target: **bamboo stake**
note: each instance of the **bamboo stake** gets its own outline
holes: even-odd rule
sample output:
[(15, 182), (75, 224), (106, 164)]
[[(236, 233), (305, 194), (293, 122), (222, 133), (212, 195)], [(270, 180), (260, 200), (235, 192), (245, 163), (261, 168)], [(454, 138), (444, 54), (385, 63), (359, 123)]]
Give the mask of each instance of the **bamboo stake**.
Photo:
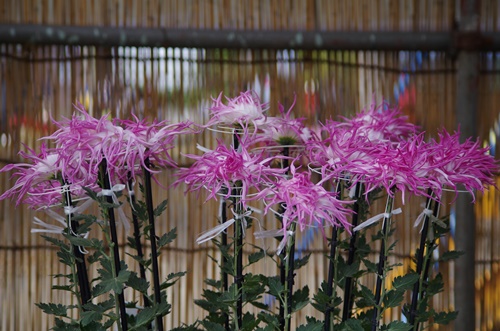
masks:
[[(113, 208), (107, 208), (107, 214), (111, 238), (113, 247), (112, 247), (115, 272), (115, 278), (121, 269), (120, 263), (120, 259), (117, 234), (115, 217)], [(121, 331), (128, 331), (127, 317), (124, 296), (124, 290), (122, 290), (121, 293), (114, 293), (117, 297), (117, 302), (120, 315)], [(107, 161), (104, 157), (100, 165), (101, 178), (102, 182), (101, 184), (104, 190), (111, 190), (111, 185), (109, 175), (109, 170), (107, 165)], [(113, 199), (111, 195), (107, 195), (106, 199), (109, 204), (114, 204)]]
[[(149, 220), (150, 231), (149, 235), (151, 244), (151, 250), (152, 268), (153, 276), (154, 294), (156, 303), (160, 304), (162, 300), (161, 297), (161, 291), (159, 278), (158, 259), (158, 255), (156, 239), (155, 226), (155, 217), (154, 213), (152, 193), (151, 178), (151, 174), (149, 170), (151, 166), (149, 158), (145, 158), (143, 170), (144, 174), (145, 197)], [(163, 331), (163, 319), (159, 314), (156, 318), (156, 327), (158, 331)]]

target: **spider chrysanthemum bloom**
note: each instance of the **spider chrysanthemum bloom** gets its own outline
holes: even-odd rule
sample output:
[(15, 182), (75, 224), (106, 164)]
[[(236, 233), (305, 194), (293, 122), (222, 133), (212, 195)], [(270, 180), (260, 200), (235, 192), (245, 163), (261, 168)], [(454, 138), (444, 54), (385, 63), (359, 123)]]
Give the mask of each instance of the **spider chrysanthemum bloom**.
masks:
[(457, 193), (460, 188), (470, 192), (474, 196), (474, 190), (484, 191), (484, 188), (490, 185), (495, 185), (494, 178), (499, 169), (498, 164), (492, 156), (488, 154), (489, 149), (480, 147), (479, 142), (468, 139), (461, 143), (460, 140), (460, 133), (456, 132), (452, 135), (443, 129), (438, 135), (439, 139), (430, 141), (427, 153), (429, 166), (429, 171), (427, 175), (429, 179), (429, 183), (436, 195), (440, 195), (442, 188), (450, 188)]
[(300, 118), (296, 119), (292, 117), (292, 110), (296, 102), (295, 98), (292, 104), (286, 113), (283, 105), (279, 103), (278, 107), (280, 115), (276, 117), (267, 117), (265, 124), (261, 126), (263, 131), (259, 133), (256, 139), (263, 142), (268, 145), (303, 145), (310, 137), (310, 131), (305, 127), (304, 118)]
[(299, 172), (292, 163), (290, 167), (291, 178), (282, 177), (271, 187), (265, 188), (256, 196), (251, 199), (263, 199), (266, 205), (265, 212), (268, 212), (271, 207), (277, 205), (284, 205), (282, 216), (283, 231), (286, 231), (291, 223), (295, 221), (301, 231), (305, 230), (308, 227), (319, 227), (323, 232), (325, 224), (345, 228), (349, 233), (351, 226), (346, 217), (353, 211), (345, 206), (353, 201), (338, 200), (335, 192), (327, 191), (322, 185), (327, 178), (317, 183), (311, 181), (309, 172)]
[(237, 152), (232, 146), (228, 147), (220, 140), (215, 150), (209, 150), (202, 147), (198, 147), (205, 152), (202, 156), (196, 155), (185, 155), (195, 161), (190, 168), (181, 168), (177, 174), (178, 178), (174, 185), (184, 182), (187, 186), (187, 191), (196, 191), (204, 187), (210, 192), (207, 200), (223, 192), (223, 196), (227, 198), (232, 194), (231, 189), (236, 187), (240, 192), (243, 202), (248, 194), (250, 188), (269, 185), (275, 181), (276, 176), (283, 174), (286, 169), (280, 169), (272, 168), (268, 165), (275, 158), (266, 158), (262, 152), (258, 153), (250, 153), (243, 144)]
[(47, 148), (43, 143), (38, 154), (29, 148), (27, 152), (20, 152), (20, 155), (27, 161), (22, 163), (10, 164), (1, 169), (0, 172), (13, 171), (12, 178), (17, 178), (15, 184), (1, 195), (0, 199), (12, 198), (16, 200), (16, 206), (22, 203), (27, 204), (30, 208), (35, 209), (47, 207), (62, 202), (62, 195), (64, 190), (69, 189), (75, 195), (79, 196), (84, 194), (83, 187), (92, 187), (92, 183), (85, 181), (86, 177), (80, 173), (76, 173), (71, 176), (72, 185), (68, 187), (61, 181), (62, 163), (58, 150)]
[[(141, 171), (142, 167), (146, 168), (145, 161), (147, 157), (157, 167), (177, 166), (168, 152), (174, 147), (174, 141), (179, 134), (188, 133), (192, 123), (188, 121), (176, 124), (169, 124), (165, 121), (148, 124), (134, 117), (134, 121), (128, 120), (118, 120), (112, 121), (106, 116), (96, 119), (89, 115), (83, 107), (78, 106), (79, 114), (72, 117), (72, 119), (57, 123), (60, 128), (48, 138), (54, 141), (61, 151), (64, 167), (63, 176), (65, 178), (69, 177), (68, 172), (75, 168), (85, 169), (90, 176), (96, 178), (101, 160), (106, 159), (111, 177), (117, 176), (120, 180), (125, 181), (129, 171), (134, 178)], [(149, 172), (153, 173), (158, 171), (148, 168)]]
[(124, 129), (121, 153), (122, 159), (118, 162), (123, 169), (129, 169), (133, 177), (144, 168), (153, 173), (158, 172), (158, 170), (148, 168), (145, 163), (147, 157), (156, 168), (178, 167), (176, 163), (170, 155), (171, 150), (175, 147), (175, 141), (179, 135), (195, 132), (192, 121), (187, 121), (174, 124), (170, 124), (166, 121), (156, 122), (149, 124), (140, 120), (134, 116), (134, 121), (130, 120), (120, 120), (119, 123)]
[(344, 122), (338, 124), (356, 132), (356, 134), (365, 136), (372, 141), (391, 141), (395, 142), (404, 140), (417, 132), (417, 126), (409, 122), (406, 116), (401, 115), (400, 111), (396, 108), (390, 108), (388, 104), (385, 102), (377, 106), (374, 101), (368, 110), (364, 110), (352, 118), (348, 119), (344, 117)]
[(247, 91), (234, 98), (226, 98), (226, 105), (222, 99), (222, 93), (215, 99), (213, 99), (213, 105), (209, 108), (210, 112), (210, 119), (206, 125), (207, 127), (215, 125), (224, 125), (232, 127), (237, 126), (245, 128), (252, 126), (256, 129), (265, 122), (266, 118), (265, 111), (269, 108), (267, 103), (261, 103), (261, 101), (254, 91)]

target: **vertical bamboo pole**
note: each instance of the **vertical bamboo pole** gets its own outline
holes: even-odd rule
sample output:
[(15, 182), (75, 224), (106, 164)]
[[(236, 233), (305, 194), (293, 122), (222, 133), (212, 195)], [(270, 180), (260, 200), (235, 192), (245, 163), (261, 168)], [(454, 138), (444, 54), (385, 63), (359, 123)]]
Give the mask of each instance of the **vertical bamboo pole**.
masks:
[[(474, 283), (475, 265), (475, 219), (474, 210), (469, 194), (459, 194), (456, 203), (456, 226), (455, 237), (456, 249), (466, 253), (455, 263), (455, 309), (460, 312), (455, 322), (455, 331), (475, 330), (475, 318), (475, 287)], [(461, 142), (468, 137), (477, 137), (477, 109), (479, 72), (478, 68), (479, 62), (479, 53), (470, 51), (463, 51), (458, 54), (457, 68), (456, 119), (461, 131)], [(477, 31), (479, 26), (479, 18), (478, 11), (480, 0), (463, 0), (460, 5), (459, 20), (459, 30), (464, 31)]]

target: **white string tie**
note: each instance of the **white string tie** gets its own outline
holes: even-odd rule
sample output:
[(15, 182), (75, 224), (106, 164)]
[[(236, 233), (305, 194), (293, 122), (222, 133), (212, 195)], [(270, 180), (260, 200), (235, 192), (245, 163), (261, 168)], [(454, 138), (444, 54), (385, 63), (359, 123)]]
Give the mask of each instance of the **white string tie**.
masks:
[(97, 193), (97, 196), (111, 196), (114, 204), (118, 206), (116, 210), (118, 214), (118, 218), (123, 226), (125, 230), (125, 232), (128, 232), (130, 228), (130, 224), (116, 195), (115, 192), (120, 192), (124, 190), (126, 185), (122, 184), (114, 184), (111, 189), (102, 189), (101, 192)]
[(389, 219), (392, 215), (396, 215), (402, 213), (402, 208), (398, 208), (389, 213), (382, 213), (374, 216), (357, 226), (353, 229), (354, 232), (358, 231), (371, 225), (378, 222), (383, 219)]

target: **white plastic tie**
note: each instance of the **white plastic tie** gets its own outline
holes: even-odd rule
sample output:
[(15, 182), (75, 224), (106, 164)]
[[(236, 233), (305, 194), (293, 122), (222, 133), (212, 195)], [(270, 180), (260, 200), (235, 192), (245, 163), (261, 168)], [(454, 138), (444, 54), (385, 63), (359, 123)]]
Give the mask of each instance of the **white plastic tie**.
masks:
[(399, 214), (403, 212), (401, 208), (398, 208), (389, 213), (382, 213), (374, 216), (370, 218), (364, 222), (354, 228), (353, 231), (355, 232), (372, 225), (373, 224), (378, 222), (383, 219), (388, 219), (393, 215)]

